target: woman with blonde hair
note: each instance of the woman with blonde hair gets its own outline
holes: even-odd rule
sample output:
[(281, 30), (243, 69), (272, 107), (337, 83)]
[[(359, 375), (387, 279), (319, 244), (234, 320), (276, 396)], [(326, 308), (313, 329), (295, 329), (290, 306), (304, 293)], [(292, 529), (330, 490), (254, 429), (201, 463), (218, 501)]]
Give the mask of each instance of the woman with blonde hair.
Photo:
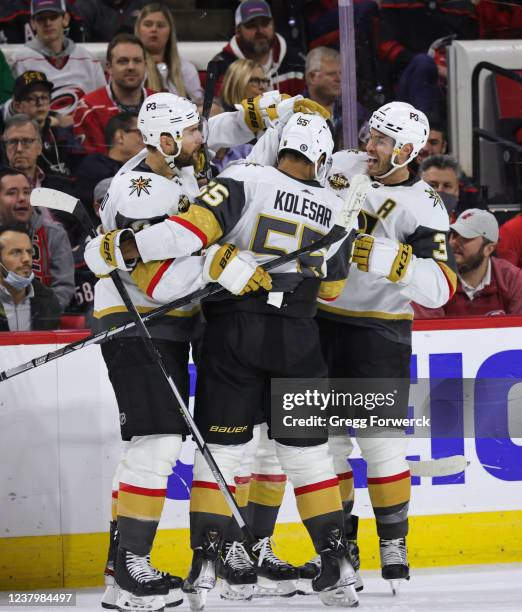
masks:
[(224, 109), (228, 111), (231, 110), (236, 110), (234, 105), (240, 103), (244, 98), (254, 97), (263, 93), (269, 88), (270, 82), (260, 64), (249, 59), (238, 59), (229, 66), (224, 77), (221, 96)]
[[(254, 97), (263, 93), (269, 88), (270, 82), (261, 65), (249, 59), (238, 59), (229, 66), (224, 76), (221, 97), (221, 103), (225, 112), (236, 111), (235, 104), (239, 104), (245, 98)], [(248, 143), (234, 147), (217, 151), (212, 163), (219, 172), (223, 171), (232, 161), (245, 158), (250, 152), (253, 145)]]
[(201, 103), (203, 98), (203, 92), (197, 71), (194, 65), (180, 57), (178, 51), (174, 20), (168, 7), (159, 3), (152, 3), (145, 6), (139, 14), (135, 24), (135, 33), (144, 45), (146, 52), (147, 77), (146, 86), (156, 92), (167, 90), (168, 91), (190, 99), (196, 103)]

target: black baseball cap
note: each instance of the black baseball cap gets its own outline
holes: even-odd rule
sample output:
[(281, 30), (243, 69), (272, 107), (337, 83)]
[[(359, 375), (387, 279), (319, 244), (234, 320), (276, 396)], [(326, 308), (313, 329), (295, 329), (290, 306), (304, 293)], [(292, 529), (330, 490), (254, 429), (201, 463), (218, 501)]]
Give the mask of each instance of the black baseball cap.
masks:
[(31, 89), (37, 85), (46, 87), (50, 92), (53, 88), (53, 83), (48, 80), (44, 72), (37, 71), (26, 71), (16, 78), (13, 93), (13, 97), (16, 101), (20, 101), (23, 97), (29, 93)]

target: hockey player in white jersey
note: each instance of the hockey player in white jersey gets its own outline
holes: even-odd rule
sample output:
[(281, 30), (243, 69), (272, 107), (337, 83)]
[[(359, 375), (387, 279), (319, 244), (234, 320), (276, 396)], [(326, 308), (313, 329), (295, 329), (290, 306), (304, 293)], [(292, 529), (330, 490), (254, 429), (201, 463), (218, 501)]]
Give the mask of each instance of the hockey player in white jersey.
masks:
[[(378, 183), (378, 188), (369, 191), (359, 219), (359, 236), (354, 245), (353, 259), (347, 284), (335, 305), (321, 300), (318, 313), (322, 344), (331, 378), (391, 378), (404, 380), (398, 405), (400, 416), (407, 416), (411, 347), (412, 301), (431, 308), (442, 306), (454, 294), (456, 283), (452, 257), (447, 244), (449, 221), (444, 205), (436, 192), (425, 182), (409, 175), (408, 166), (425, 144), (429, 133), (429, 124), (424, 114), (407, 103), (391, 102), (374, 112), (369, 122), (370, 136), (365, 152), (343, 151), (335, 154), (328, 181), (331, 188), (342, 195), (354, 174), (366, 172)], [(385, 579), (393, 580), (409, 578), (406, 542), (411, 481), (409, 469), (405, 458), (406, 442), (403, 437), (385, 438), (385, 432), (374, 432), (367, 436), (358, 436), (357, 441), (367, 465), (368, 487), (379, 535), (382, 575)], [(353, 448), (349, 437), (329, 439), (338, 474), (343, 474), (343, 495), (348, 539), (356, 539), (356, 523), (350, 528), (353, 503), (353, 476), (345, 461)]]
[[(113, 520), (111, 524), (111, 547), (106, 573), (115, 573), (116, 585), (109, 584), (102, 605), (138, 609), (142, 606), (162, 607), (165, 595), (168, 604), (181, 603), (180, 580), (175, 577), (161, 575), (150, 566), (149, 556), (165, 498), (167, 480), (179, 455), (185, 425), (172, 404), (170, 390), (150, 359), (139, 338), (127, 336), (103, 345), (102, 350), (118, 402), (122, 437), (128, 444), (115, 475), (113, 498)], [(103, 227), (110, 232), (103, 244), (113, 253), (122, 229), (137, 231), (186, 210), (199, 191), (194, 169), (203, 141), (196, 107), (189, 101), (172, 94), (160, 93), (147, 97), (139, 113), (138, 124), (147, 149), (114, 178), (100, 211)], [(198, 304), (171, 312), (169, 317), (151, 326), (151, 333), (186, 401), (189, 387), (188, 372), (189, 341), (199, 336), (201, 324)], [(128, 312), (111, 279), (105, 276), (96, 284), (94, 309), (95, 329), (106, 329), (128, 319)], [(208, 145), (212, 148), (242, 144), (254, 136), (241, 110), (214, 118), (210, 121)], [(159, 306), (153, 295), (153, 286), (161, 277), (161, 270), (145, 294), (135, 284), (151, 269), (139, 269), (134, 275), (122, 274), (123, 281), (131, 298), (141, 313)], [(279, 112), (293, 112), (291, 100), (278, 107), (274, 102), (282, 98), (273, 95), (267, 99), (274, 106), (269, 110), (274, 117)], [(251, 102), (259, 117), (265, 116), (261, 100)]]
[[(278, 168), (247, 164), (231, 166), (218, 180), (209, 184), (188, 211), (137, 233), (133, 239), (121, 243), (112, 239), (114, 257), (106, 258), (103, 249), (96, 248), (94, 255), (104, 261), (102, 265), (124, 267), (126, 261), (139, 256), (142, 261), (133, 274), (165, 258), (178, 258), (166, 267), (156, 263), (159, 275), (142, 276), (141, 289), (155, 296), (168, 281), (176, 282), (175, 272), (178, 259), (207, 247), (205, 258), (194, 257), (193, 267), (200, 266), (203, 281), (217, 281), (234, 294), (248, 293), (247, 297), (205, 302), (207, 326), (202, 347), (194, 417), (231, 489), (244, 445), (251, 437), (256, 412), (262, 409), (270, 420), (267, 389), (271, 377), (322, 377), (326, 374), (314, 319), (317, 295), (333, 298), (347, 272), (347, 245), (335, 251), (327, 261), (328, 276), (324, 278), (324, 255), (315, 253), (288, 264), (270, 278), (258, 265), (274, 255), (294, 250), (300, 244), (309, 244), (331, 228), (343, 201), (320, 186), (317, 181), (323, 176), (334, 144), (325, 121), (319, 117), (297, 114), (289, 121), (281, 137)], [(353, 589), (354, 574), (348, 558), (342, 526), (342, 505), (325, 438), (305, 440), (279, 439), (276, 444), (279, 461), (294, 486), (298, 508), (322, 562), (321, 571), (314, 581), (314, 588), (326, 604), (357, 605), (357, 598)], [(251, 583), (255, 582), (255, 568), (244, 568), (246, 555), (240, 543), (221, 548), (231, 514), (204, 459), (196, 452), (191, 499), (191, 545), (195, 554), (184, 589), (196, 598), (215, 583), (218, 552), (222, 552), (217, 572), (232, 584), (244, 585), (246, 573)]]

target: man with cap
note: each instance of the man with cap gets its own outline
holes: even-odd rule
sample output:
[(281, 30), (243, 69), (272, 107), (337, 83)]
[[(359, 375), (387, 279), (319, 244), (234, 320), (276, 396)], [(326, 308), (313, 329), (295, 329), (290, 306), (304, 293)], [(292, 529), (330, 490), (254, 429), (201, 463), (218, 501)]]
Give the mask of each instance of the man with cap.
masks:
[(35, 39), (27, 42), (21, 50), (14, 53), (11, 61), (13, 74), (17, 77), (27, 71), (42, 71), (54, 85), (52, 92), (51, 108), (64, 115), (72, 114), (79, 99), (89, 92), (105, 84), (105, 77), (100, 63), (88, 51), (65, 36), (65, 30), (70, 22), (70, 16), (66, 9), (65, 0), (31, 0), (31, 24), (36, 33)]
[(35, 120), (39, 126), (42, 143), (42, 152), (38, 159), (38, 164), (45, 173), (71, 175), (69, 156), (79, 149), (75, 140), (71, 125), (67, 125), (67, 118), (50, 110), (51, 96), (53, 85), (43, 72), (33, 70), (24, 72), (15, 81), (12, 100), (7, 101), (2, 110), (0, 121), (0, 131), (4, 130), (4, 122), (16, 114), (24, 114)]
[(485, 316), (512, 314), (522, 314), (522, 270), (505, 260), (492, 255), (496, 248), (499, 238), (499, 228), (496, 218), (488, 211), (477, 209), (468, 209), (462, 213), (450, 227), (449, 243), (453, 251), (457, 267), (458, 281), (456, 292), (450, 301), (443, 308), (432, 310), (424, 309), (422, 313), (416, 312), (416, 318), (428, 318), (444, 316), (454, 317)]
[[(292, 96), (302, 93), (305, 87), (304, 78), (304, 69), (305, 57), (297, 50), (288, 46), (284, 38), (275, 32), (273, 19), (270, 7), (264, 0), (244, 0), (238, 7), (235, 14), (235, 22), (236, 30), (235, 35), (223, 49), (214, 59), (219, 62), (219, 76), (222, 78), (229, 65), (238, 59), (245, 58), (250, 59), (262, 65), (265, 72), (271, 80), (271, 88)], [(221, 88), (221, 78), (217, 89)]]

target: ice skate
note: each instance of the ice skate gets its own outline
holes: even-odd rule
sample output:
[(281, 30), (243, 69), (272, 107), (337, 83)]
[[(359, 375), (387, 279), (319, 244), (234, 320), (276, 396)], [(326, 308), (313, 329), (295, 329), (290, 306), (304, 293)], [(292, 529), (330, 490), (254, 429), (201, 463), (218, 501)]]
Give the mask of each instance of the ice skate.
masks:
[[(165, 607), (169, 608), (179, 606), (183, 601), (182, 587), (183, 585), (183, 578), (158, 570), (151, 565), (151, 567), (158, 577), (164, 580), (168, 588), (168, 593), (164, 596), (165, 602)], [(147, 555), (147, 559), (150, 565), (150, 555)]]
[(397, 539), (380, 539), (381, 574), (384, 579), (389, 581), (393, 596), (397, 594), (402, 580), (410, 580), (408, 560), (407, 557), (406, 538), (399, 538)]
[(148, 556), (140, 556), (120, 547), (118, 550), (115, 568), (115, 580), (119, 590), (116, 602), (116, 609), (126, 611), (163, 610), (165, 606), (164, 595), (167, 595), (169, 590), (166, 582), (150, 564)]
[(349, 557), (356, 576), (355, 589), (358, 592), (362, 591), (364, 587), (364, 583), (360, 574), (360, 551), (357, 543), (358, 521), (358, 516), (352, 515), (351, 518), (352, 528), (352, 532), (349, 539), (347, 541)]
[(254, 590), (254, 597), (263, 597), (278, 596), (289, 597), (296, 594), (296, 585), (299, 575), (298, 568), (280, 559), (273, 551), (271, 537), (266, 537), (261, 539), (251, 547), (251, 552), (252, 556), (256, 562), (257, 570), (257, 584)]
[(211, 530), (206, 533), (203, 546), (194, 549), (192, 562), (188, 577), (183, 584), (183, 592), (186, 593), (189, 604), (191, 610), (202, 610), (205, 605), (208, 591), (214, 588), (216, 584), (216, 564), (220, 551), (222, 542), (220, 532)]
[(359, 603), (355, 588), (356, 576), (350, 561), (347, 544), (342, 531), (334, 528), (327, 536), (327, 547), (320, 551), (321, 564), (319, 573), (312, 581), (313, 590), (317, 592), (323, 604), (329, 606), (356, 607)]
[(104, 572), (105, 591), (102, 597), (101, 606), (106, 609), (117, 609), (117, 605), (116, 605), (119, 589), (115, 582), (114, 575), (114, 569), (116, 560), (119, 538), (119, 533), (117, 529), (117, 521), (115, 520), (110, 522), (110, 532), (109, 547), (106, 565)]
[(225, 542), (220, 558), (217, 563), (217, 574), (221, 581), (221, 598), (229, 600), (250, 600), (254, 592), (254, 586), (257, 581), (257, 574), (256, 569), (245, 548), (241, 542)]
[(298, 567), (298, 573), (299, 577), (297, 582), (296, 589), (297, 594), (304, 595), (310, 595), (315, 594), (312, 585), (312, 581), (320, 572), (320, 555), (317, 555), (303, 565)]

